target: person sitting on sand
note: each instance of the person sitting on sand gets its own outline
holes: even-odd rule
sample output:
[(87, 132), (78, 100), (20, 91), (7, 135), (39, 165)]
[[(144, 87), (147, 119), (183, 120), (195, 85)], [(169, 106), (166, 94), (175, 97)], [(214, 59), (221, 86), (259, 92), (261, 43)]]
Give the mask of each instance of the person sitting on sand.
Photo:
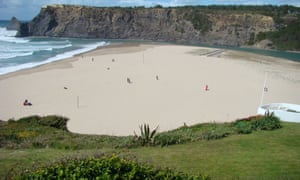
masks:
[(31, 103), (26, 99), (23, 104), (25, 106), (32, 106), (32, 103)]

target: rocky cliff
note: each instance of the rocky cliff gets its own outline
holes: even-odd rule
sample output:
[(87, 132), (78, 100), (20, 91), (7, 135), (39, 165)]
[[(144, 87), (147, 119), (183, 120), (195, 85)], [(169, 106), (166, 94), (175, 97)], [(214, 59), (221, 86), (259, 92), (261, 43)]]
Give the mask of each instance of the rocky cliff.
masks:
[(236, 13), (228, 13), (224, 14), (209, 12), (202, 12), (196, 8), (103, 8), (79, 6), (55, 5), (49, 5), (42, 8), (39, 14), (30, 22), (21, 25), (18, 36), (39, 36), (62, 37), (100, 38), (107, 39), (137, 39), (161, 41), (181, 42), (188, 43), (201, 43), (231, 45), (243, 45), (247, 43), (252, 36), (260, 32), (275, 30), (275, 25), (274, 21), (271, 17), (258, 14)]

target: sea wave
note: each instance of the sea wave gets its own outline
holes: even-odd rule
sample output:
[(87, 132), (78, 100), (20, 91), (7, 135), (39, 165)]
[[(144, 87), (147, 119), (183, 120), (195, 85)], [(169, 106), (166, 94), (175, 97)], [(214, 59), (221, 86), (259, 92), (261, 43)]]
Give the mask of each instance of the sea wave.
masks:
[(82, 48), (66, 52), (65, 52), (61, 54), (59, 54), (54, 57), (49, 58), (46, 62), (51, 62), (56, 61), (62, 59), (73, 57), (75, 55), (76, 55), (86, 52), (90, 51), (97, 48), (97, 47), (102, 46), (108, 45), (110, 43), (104, 42), (96, 42), (98, 43), (83, 45)]
[(98, 42), (91, 44), (81, 45), (79, 48), (79, 49), (68, 51), (49, 58), (43, 61), (37, 62), (31, 62), (15, 65), (17, 64), (11, 64), (10, 66), (0, 67), (0, 75), (6, 74), (17, 71), (25, 69), (31, 68), (45, 64), (64, 59), (69, 58), (82, 53), (90, 51), (97, 48), (97, 47), (109, 45), (109, 43), (107, 42), (101, 41), (103, 42)]
[(8, 43), (0, 43), (0, 59), (7, 59), (17, 57), (32, 55), (34, 53), (36, 53), (40, 51), (52, 51), (55, 49), (62, 49), (70, 47), (72, 47), (72, 43), (70, 42), (66, 42), (69, 44), (46, 42), (32, 43), (31, 42), (23, 45), (19, 45)]
[(31, 44), (36, 45), (45, 45), (54, 44), (58, 45), (67, 44), (71, 44), (71, 41), (67, 39), (68, 40), (63, 40), (61, 39), (57, 40), (53, 39), (50, 41), (32, 41)]
[(30, 52), (21, 52), (7, 53), (1, 53), (0, 51), (0, 59), (7, 59), (23, 56), (28, 56), (33, 55), (34, 52), (32, 51)]
[(30, 41), (29, 39), (25, 38), (17, 38), (15, 37), (17, 33), (17, 31), (13, 30), (7, 30), (6, 28), (2, 27), (0, 27), (0, 41), (4, 42), (19, 43), (26, 43)]

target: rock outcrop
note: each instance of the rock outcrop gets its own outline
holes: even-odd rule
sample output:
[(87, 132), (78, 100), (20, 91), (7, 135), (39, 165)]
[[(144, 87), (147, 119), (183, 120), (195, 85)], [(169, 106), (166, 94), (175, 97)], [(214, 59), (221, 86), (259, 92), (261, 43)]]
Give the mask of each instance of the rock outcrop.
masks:
[(15, 17), (12, 17), (9, 23), (6, 28), (8, 30), (14, 30), (19, 31), (20, 29), (21, 24), (19, 20)]
[(255, 34), (266, 31), (271, 31), (275, 29), (275, 25), (274, 21), (271, 17), (258, 14), (230, 13), (222, 14), (202, 12), (194, 8), (124, 8), (103, 8), (80, 6), (58, 5), (49, 5), (42, 8), (39, 14), (31, 21), (21, 26), (18, 36), (39, 36), (62, 37), (92, 38), (115, 39), (135, 39), (189, 43), (201, 43), (227, 45), (245, 45), (249, 40), (251, 33)]
[(260, 49), (275, 49), (273, 42), (268, 39), (264, 39), (266, 40), (263, 40), (254, 44), (253, 46)]

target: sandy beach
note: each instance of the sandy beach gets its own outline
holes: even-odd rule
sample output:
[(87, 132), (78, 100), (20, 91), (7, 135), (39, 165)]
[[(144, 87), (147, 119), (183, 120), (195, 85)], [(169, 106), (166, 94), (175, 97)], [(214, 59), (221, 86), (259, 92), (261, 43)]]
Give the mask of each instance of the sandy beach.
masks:
[[(132, 135), (134, 131), (138, 131), (140, 124), (147, 123), (153, 128), (159, 125), (159, 131), (171, 130), (185, 124), (190, 125), (206, 122), (229, 122), (241, 118), (256, 115), (257, 109), (260, 104), (277, 103), (287, 103), (300, 104), (300, 63), (243, 52), (215, 49), (203, 47), (171, 45), (147, 44), (117, 44), (101, 48), (75, 57), (34, 68), (0, 76), (0, 99), (1, 103), (0, 114), (0, 120), (16, 119), (31, 115), (57, 115), (69, 117), (68, 127), (71, 132), (90, 134)], [(23, 102), (26, 98), (34, 105), (30, 106), (23, 106)], [(265, 80), (267, 89), (262, 100), (263, 88)]]

